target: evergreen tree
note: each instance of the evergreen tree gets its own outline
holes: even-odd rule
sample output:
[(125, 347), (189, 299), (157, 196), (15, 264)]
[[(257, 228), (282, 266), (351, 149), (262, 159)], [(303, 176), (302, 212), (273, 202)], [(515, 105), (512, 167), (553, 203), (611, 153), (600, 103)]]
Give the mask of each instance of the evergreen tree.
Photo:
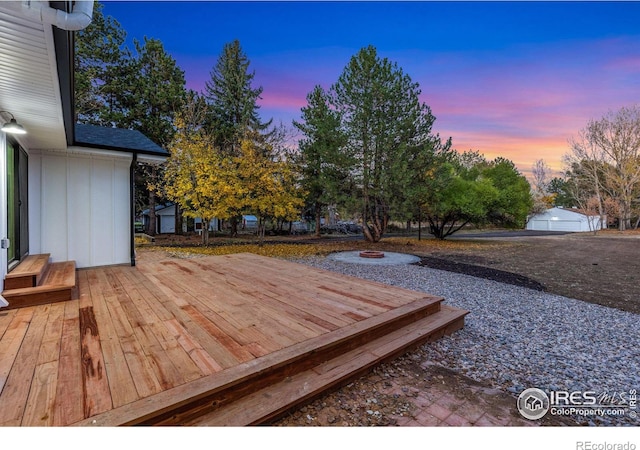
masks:
[(75, 54), (74, 67), (75, 75), (74, 86), (75, 110), (78, 122), (97, 125), (112, 126), (120, 122), (124, 113), (120, 95), (127, 76), (129, 52), (125, 45), (126, 33), (118, 22), (112, 17), (103, 15), (103, 4), (95, 2), (92, 22), (89, 26), (75, 34)]
[(375, 47), (369, 46), (359, 51), (350, 61), (332, 89), (335, 103), (342, 116), (342, 124), (347, 136), (347, 147), (357, 162), (354, 172), (365, 238), (370, 241), (376, 242), (381, 239), (386, 230), (394, 205), (399, 206), (395, 199), (399, 193), (407, 192), (410, 176), (404, 171), (409, 167), (401, 163), (410, 152), (427, 144), (432, 140), (431, 130), (434, 119), (428, 106), (419, 101), (420, 87), (394, 63), (378, 56)]
[[(174, 123), (175, 111), (179, 111), (184, 103), (186, 94), (184, 73), (177, 65), (176, 61), (167, 53), (159, 40), (145, 38), (143, 43), (135, 40), (136, 57), (129, 60), (129, 77), (126, 81), (127, 90), (123, 94), (123, 100), (127, 113), (120, 122), (121, 127), (138, 130), (162, 147), (167, 148), (175, 133)], [(147, 234), (155, 235), (155, 210), (158, 200), (155, 190), (147, 187), (157, 184), (161, 178), (161, 168), (154, 164), (139, 164), (136, 171), (136, 177), (139, 188), (136, 192), (148, 206), (150, 219)]]
[(294, 126), (302, 132), (306, 137), (299, 142), (299, 154), (298, 163), (301, 168), (302, 184), (307, 193), (307, 202), (314, 214), (315, 220), (315, 235), (320, 237), (322, 209), (328, 205), (338, 203), (344, 191), (352, 164), (344, 150), (346, 142), (345, 136), (340, 128), (341, 122), (339, 113), (331, 108), (328, 96), (320, 86), (316, 86), (312, 92), (307, 95), (307, 106), (302, 108), (302, 122), (294, 122)]
[(143, 43), (134, 40), (136, 56), (130, 59), (130, 77), (127, 81), (128, 89), (122, 94), (127, 113), (122, 122), (123, 127), (140, 131), (165, 149), (171, 141), (175, 132), (173, 124), (175, 117), (175, 112), (182, 108), (186, 95), (184, 72), (178, 67), (174, 58), (166, 52), (160, 40), (145, 38)]
[(249, 71), (250, 62), (247, 56), (243, 51), (238, 40), (225, 44), (222, 51), (211, 73), (211, 78), (205, 85), (205, 96), (210, 106), (210, 114), (208, 122), (208, 130), (213, 135), (215, 145), (224, 152), (232, 155), (240, 153), (240, 142), (252, 132), (260, 132), (266, 129), (272, 122), (262, 123), (258, 114), (259, 107), (257, 103), (263, 90), (261, 86), (254, 89), (252, 85), (255, 73)]

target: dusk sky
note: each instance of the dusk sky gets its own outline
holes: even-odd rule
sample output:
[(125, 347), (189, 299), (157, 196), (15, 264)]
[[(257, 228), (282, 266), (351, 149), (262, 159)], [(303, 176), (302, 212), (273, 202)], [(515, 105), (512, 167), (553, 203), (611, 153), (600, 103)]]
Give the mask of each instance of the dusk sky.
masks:
[(117, 19), (130, 39), (158, 38), (185, 72), (187, 87), (201, 92), (225, 43), (238, 39), (255, 72), (254, 86), (263, 86), (260, 113), (263, 119), (288, 124), (300, 117), (300, 108), (306, 105), (306, 95), (318, 84), (327, 89), (334, 83), (351, 57), (368, 44), (376, 47), (379, 55), (395, 62), (422, 88), (422, 100), (430, 106), (436, 118), (434, 129), (444, 139), (451, 137), (457, 151), (478, 150), (490, 159), (500, 155), (513, 160), (523, 173), (528, 173), (535, 160), (542, 158), (555, 170), (561, 170), (561, 156), (569, 150), (568, 139), (578, 133), (590, 120), (599, 118), (609, 111), (640, 103), (640, 2), (292, 2), (239, 2), (104, 1), (104, 13)]

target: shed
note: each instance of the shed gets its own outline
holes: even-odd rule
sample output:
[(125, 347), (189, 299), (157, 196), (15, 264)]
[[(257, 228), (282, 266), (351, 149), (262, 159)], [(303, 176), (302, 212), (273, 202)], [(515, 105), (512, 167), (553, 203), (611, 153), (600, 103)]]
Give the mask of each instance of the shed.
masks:
[[(155, 233), (160, 234), (171, 233), (175, 233), (175, 204), (158, 204), (155, 209), (155, 218), (156, 220)], [(150, 220), (149, 209), (147, 209), (142, 212), (142, 218), (145, 230)]]
[(584, 232), (595, 231), (606, 228), (606, 220), (602, 220), (600, 216), (596, 215), (588, 215), (576, 209), (554, 207), (543, 212), (530, 216), (527, 222), (526, 230), (549, 231)]
[(246, 230), (250, 230), (257, 229), (258, 225), (258, 218), (254, 215), (243, 215), (242, 218), (242, 229)]

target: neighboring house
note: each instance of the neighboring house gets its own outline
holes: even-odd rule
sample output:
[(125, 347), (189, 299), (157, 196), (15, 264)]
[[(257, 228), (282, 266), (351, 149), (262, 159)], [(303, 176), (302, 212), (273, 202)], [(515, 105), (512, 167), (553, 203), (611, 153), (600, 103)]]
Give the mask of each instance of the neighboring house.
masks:
[(241, 229), (246, 230), (256, 230), (258, 227), (258, 218), (254, 215), (243, 215), (242, 218), (242, 222)]
[[(175, 219), (176, 211), (175, 204), (169, 203), (156, 206), (156, 223), (155, 230), (156, 234), (168, 234), (175, 233)], [(240, 230), (257, 230), (258, 226), (258, 218), (254, 215), (243, 215), (240, 225)], [(209, 224), (209, 231), (221, 231), (221, 221), (214, 217)], [(149, 209), (142, 211), (142, 220), (145, 230), (150, 220)], [(202, 229), (202, 220), (196, 217), (193, 221), (193, 225), (196, 232), (200, 233)], [(187, 223), (183, 220), (183, 232), (187, 232)]]
[[(156, 217), (155, 234), (170, 234), (175, 233), (176, 209), (175, 204), (171, 203), (161, 204), (156, 206)], [(147, 209), (142, 212), (142, 221), (144, 229), (146, 230), (150, 220), (149, 209)], [(209, 228), (210, 231), (214, 231), (219, 230), (219, 220), (214, 218), (210, 221)], [(198, 233), (202, 228), (202, 220), (196, 217), (193, 221), (193, 227)], [(187, 220), (183, 220), (182, 232), (190, 231), (188, 229)]]
[(589, 216), (575, 209), (568, 209), (555, 207), (529, 217), (526, 227), (527, 230), (550, 231), (584, 232), (595, 231), (606, 228), (606, 220), (601, 220), (600, 216), (594, 215)]
[[(175, 233), (175, 204), (158, 204), (155, 209), (155, 217), (156, 223), (154, 228), (156, 234)], [(150, 220), (149, 209), (147, 209), (142, 212), (143, 229), (147, 230)]]
[(3, 240), (0, 252), (0, 284), (8, 271), (27, 254), (50, 253), (52, 261), (75, 260), (78, 268), (116, 264), (135, 264), (134, 240), (133, 171), (137, 162), (162, 162), (169, 154), (140, 133), (135, 131), (76, 124), (74, 119), (73, 100), (73, 30), (81, 29), (90, 23), (93, 7), (93, 1), (24, 2), (2, 1), (0, 7), (0, 125), (13, 119), (25, 128), (26, 134), (17, 135), (0, 132), (0, 236)]

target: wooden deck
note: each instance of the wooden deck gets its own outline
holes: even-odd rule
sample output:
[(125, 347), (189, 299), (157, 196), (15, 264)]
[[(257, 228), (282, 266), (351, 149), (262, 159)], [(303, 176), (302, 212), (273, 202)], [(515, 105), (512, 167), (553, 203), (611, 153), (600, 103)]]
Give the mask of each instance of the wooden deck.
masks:
[[(440, 298), (251, 254), (239, 254), (226, 256), (148, 261), (133, 267), (119, 266), (78, 271), (78, 298), (64, 302), (0, 311), (0, 426), (132, 425), (143, 424), (234, 425), (260, 423), (365, 369), (416, 344), (462, 328), (465, 312), (442, 306)], [(304, 392), (294, 387), (297, 380), (305, 385)], [(344, 369), (358, 359), (361, 366)]]

